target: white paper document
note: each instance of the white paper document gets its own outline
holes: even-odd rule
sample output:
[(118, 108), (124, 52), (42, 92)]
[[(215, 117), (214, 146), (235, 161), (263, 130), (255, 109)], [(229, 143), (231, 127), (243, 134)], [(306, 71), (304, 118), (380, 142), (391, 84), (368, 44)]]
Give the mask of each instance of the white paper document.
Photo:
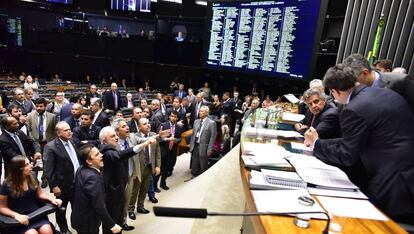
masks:
[[(316, 202), (311, 206), (304, 205), (297, 200), (301, 196), (311, 197), (306, 189), (301, 189), (299, 190), (256, 190), (252, 191), (252, 192), (256, 206), (258, 212), (287, 212), (285, 213), (294, 212), (324, 212), (320, 205)], [(322, 214), (311, 214), (308, 216), (315, 218), (322, 219), (326, 219), (326, 216)]]
[(262, 157), (260, 156), (268, 157), (269, 155), (274, 156), (278, 156), (279, 158), (283, 158), (289, 155), (289, 152), (284, 148), (283, 147), (276, 144), (271, 143), (267, 143), (263, 144), (264, 143), (260, 143), (244, 142), (242, 148), (243, 146), (243, 154), (246, 155), (253, 156), (257, 156)]
[(301, 134), (295, 131), (290, 131), (280, 130), (276, 130), (276, 133), (278, 137), (291, 138), (299, 138), (304, 137)]
[(282, 115), (282, 119), (286, 121), (298, 122), (302, 121), (305, 117), (305, 115), (301, 114), (297, 114), (289, 112), (283, 112)]
[(262, 173), (258, 171), (252, 170), (250, 173), (250, 180), (249, 178), (250, 188), (253, 189), (261, 189), (272, 190), (291, 189), (303, 189), (301, 188), (294, 187), (288, 186), (284, 186), (272, 184), (268, 182)]
[(338, 197), (349, 198), (364, 199), (368, 199), (368, 197), (363, 193), (359, 190), (349, 191), (333, 190), (329, 189), (324, 189), (308, 187), (308, 190), (311, 195), (318, 195), (323, 196)]
[(290, 102), (294, 104), (297, 103), (299, 103), (300, 100), (294, 95), (292, 94), (285, 94), (284, 97)]
[(302, 179), (309, 184), (315, 185), (321, 188), (339, 190), (355, 190), (360, 189), (352, 183), (344, 172), (338, 168), (324, 163), (315, 157), (297, 154), (291, 154), (292, 156), (288, 157), (289, 162), (294, 166), (297, 172)]
[(324, 197), (318, 196), (317, 198), (321, 203), (324, 208), (329, 212), (339, 216), (351, 217), (353, 218), (370, 219), (384, 221), (386, 221), (389, 219), (381, 213), (378, 209), (367, 200), (340, 198)]

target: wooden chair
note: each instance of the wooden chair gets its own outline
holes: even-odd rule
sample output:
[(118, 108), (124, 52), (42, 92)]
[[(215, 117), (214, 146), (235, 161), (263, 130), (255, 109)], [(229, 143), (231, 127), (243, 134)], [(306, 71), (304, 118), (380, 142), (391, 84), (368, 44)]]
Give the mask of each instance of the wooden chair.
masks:
[(191, 129), (187, 131), (182, 133), (181, 136), (182, 140), (181, 141), (178, 145), (177, 150), (177, 156), (178, 156), (184, 153), (190, 149), (190, 145), (188, 144), (191, 142), (187, 142), (187, 138), (192, 135), (193, 131), (192, 129)]

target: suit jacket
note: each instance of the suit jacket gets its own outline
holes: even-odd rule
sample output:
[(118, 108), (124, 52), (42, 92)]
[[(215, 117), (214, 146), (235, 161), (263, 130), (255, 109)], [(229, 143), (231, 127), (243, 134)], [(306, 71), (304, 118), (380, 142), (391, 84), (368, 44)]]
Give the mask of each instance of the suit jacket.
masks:
[[(66, 118), (63, 121), (67, 122), (72, 130), (72, 131), (77, 127), (76, 124), (76, 120), (72, 117), (74, 116), (70, 116)], [(79, 127), (81, 123), (80, 122), (80, 117), (78, 120), (79, 125)]]
[(138, 124), (135, 120), (131, 119), (127, 124), (131, 133), (136, 133), (140, 130), (138, 128)]
[[(28, 114), (27, 120), (27, 124), (28, 134), (33, 138), (38, 141), (39, 139), (39, 117), (37, 112), (32, 112)], [(55, 128), (56, 124), (56, 115), (48, 112), (44, 113), (46, 120), (46, 124), (45, 135), (46, 139), (43, 140), (49, 142), (56, 136)]]
[[(207, 155), (208, 152), (213, 152), (213, 146), (216, 138), (217, 132), (217, 127), (215, 121), (212, 120), (207, 117), (206, 117), (203, 124), (204, 126), (200, 135), (199, 151), (199, 155)], [(196, 134), (201, 126), (201, 119), (197, 119), (194, 123), (193, 133), (191, 139), (190, 143), (191, 147), (190, 148), (190, 152), (192, 152), (194, 148), (194, 146), (196, 142)]]
[(185, 97), (187, 97), (187, 92), (183, 90), (184, 91), (181, 91), (182, 92), (180, 96), (179, 93), (180, 95), (180, 92), (179, 90), (175, 90), (174, 93), (174, 97), (179, 97), (181, 99)]
[(151, 125), (151, 130), (155, 132), (158, 132), (160, 128), (161, 123), (165, 121), (165, 118), (163, 114), (162, 113), (161, 108), (154, 112), (150, 119)]
[[(45, 162), (45, 173), (48, 180), (51, 191), (54, 187), (58, 186), (61, 190), (63, 194), (67, 194), (72, 192), (74, 177), (75, 173), (74, 170), (74, 166), (70, 157), (66, 150), (66, 148), (63, 144), (59, 137), (54, 139), (45, 145), (43, 157)], [(75, 150), (76, 155), (79, 155), (75, 144), (71, 140), (70, 142)], [(80, 162), (78, 158), (79, 164)]]
[[(331, 104), (326, 103), (324, 108), (320, 114), (316, 116), (312, 124), (312, 119), (314, 115), (311, 113), (309, 109), (306, 111), (305, 118), (302, 122), (305, 125), (314, 127), (318, 133), (319, 138), (323, 139), (336, 138), (341, 136), (339, 121), (339, 113), (336, 107), (333, 103)], [(300, 133), (303, 134), (308, 130), (308, 128), (300, 130)]]
[(116, 112), (117, 111), (123, 107), (123, 105), (120, 92), (116, 90), (117, 100), (118, 105), (116, 109), (115, 108), (115, 101), (113, 96), (113, 92), (110, 90), (108, 91), (106, 91), (103, 97), (103, 101), (105, 109), (107, 109), (112, 110)]
[[(8, 172), (8, 164), (12, 158), (18, 155), (22, 155), (22, 153), (13, 138), (4, 130), (0, 136), (0, 150), (4, 160), (6, 173)], [(16, 133), (20, 140), (22, 144), (25, 151), (27, 157), (31, 160), (32, 160), (33, 155), (38, 152), (41, 152), (40, 145), (36, 142), (29, 136), (25, 134), (20, 130), (19, 129)]]
[(103, 128), (107, 126), (110, 126), (110, 122), (109, 118), (104, 111), (101, 111), (95, 121), (94, 124), (95, 125), (101, 128)]
[(393, 73), (389, 72), (391, 73), (380, 73), (380, 87), (385, 88), (389, 88), (400, 94), (408, 103), (412, 111), (414, 112), (414, 81), (411, 77), (406, 74), (397, 73)]
[(63, 121), (67, 118), (71, 116), (71, 110), (74, 103), (70, 103), (63, 105), (63, 106), (60, 111), (59, 114), (59, 118), (62, 122)]
[[(199, 114), (197, 110), (197, 104), (198, 106), (197, 102), (195, 102), (191, 104), (190, 109), (190, 114), (191, 112), (190, 119), (190, 126), (193, 127), (194, 123), (195, 120), (198, 119), (198, 114)], [(205, 105), (204, 101), (202, 99), (200, 108)]]
[(99, 134), (101, 130), (101, 128), (92, 124), (90, 128), (85, 128), (81, 126), (75, 127), (73, 130), (73, 140), (76, 146), (78, 147), (82, 146), (81, 141), (87, 140), (89, 145), (90, 144), (94, 144), (97, 148), (100, 144), (99, 138)]
[(232, 99), (228, 99), (225, 103), (223, 100), (222, 104), (222, 108), (220, 116), (221, 115), (226, 114), (231, 120), (232, 116), (232, 115), (234, 108), (233, 104)]
[[(176, 124), (175, 123), (174, 134), (173, 138), (177, 139), (177, 142), (175, 142), (171, 151), (173, 152), (177, 151), (176, 150), (177, 145), (181, 142), (181, 138), (182, 128), (181, 128)], [(169, 141), (167, 140), (163, 140), (158, 144), (160, 145), (161, 155), (167, 155), (168, 148), (169, 144)], [(169, 120), (168, 122), (164, 122), (161, 126), (162, 126), (163, 130), (171, 129), (171, 124)]]
[(96, 169), (88, 167), (82, 166), (76, 171), (74, 186), (74, 190), (72, 208), (71, 221), (72, 227), (79, 232), (88, 233), (98, 233), (102, 221), (112, 227), (116, 224), (109, 214), (106, 207), (105, 200), (105, 191), (103, 177)]
[(135, 155), (133, 148), (129, 148), (125, 150), (120, 151), (116, 149), (112, 148), (112, 146), (105, 144), (101, 144), (99, 148), (101, 153), (103, 154), (104, 168), (104, 180), (105, 188), (107, 195), (107, 204), (113, 203), (113, 206), (107, 209), (113, 211), (115, 207), (120, 203), (124, 204), (125, 198), (125, 187), (127, 183), (128, 179), (128, 172), (125, 167), (124, 161), (131, 157)]
[(366, 193), (375, 204), (390, 216), (412, 214), (414, 207), (414, 131), (414, 114), (410, 111), (406, 101), (399, 95), (387, 89), (370, 88), (360, 85), (353, 90), (350, 101), (341, 113), (340, 117), (342, 138), (336, 139), (320, 139), (316, 141), (314, 148), (314, 155), (326, 163), (337, 166), (352, 166), (360, 162), (367, 173), (368, 185)]
[[(161, 167), (161, 153), (159, 143), (158, 144), (159, 139), (157, 139), (157, 143), (156, 144), (152, 144), (149, 146), (150, 148), (151, 165), (153, 173), (154, 173), (155, 169), (155, 167)], [(143, 173), (145, 168), (145, 155), (144, 150), (141, 150), (138, 155), (140, 163), (141, 172)], [(136, 135), (138, 143), (142, 143), (148, 138), (142, 137), (141, 133), (137, 133)], [(155, 132), (151, 132), (147, 135), (150, 137), (154, 136), (157, 134)]]
[(23, 116), (24, 115), (27, 115), (29, 113), (33, 110), (34, 110), (33, 103), (30, 101), (28, 101), (24, 100), (22, 104), (18, 102), (15, 100), (11, 103), (13, 103), (20, 107), (22, 111)]

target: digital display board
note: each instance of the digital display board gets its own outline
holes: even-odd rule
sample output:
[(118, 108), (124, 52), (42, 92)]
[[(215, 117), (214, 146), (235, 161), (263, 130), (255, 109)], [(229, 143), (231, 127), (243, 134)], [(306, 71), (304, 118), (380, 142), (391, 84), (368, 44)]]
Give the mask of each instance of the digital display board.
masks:
[(0, 45), (8, 47), (20, 47), (23, 45), (22, 32), (22, 21), (20, 17), (11, 17), (7, 15), (1, 14), (0, 15)]
[(73, 4), (73, 0), (45, 0), (48, 2), (56, 3), (69, 4)]
[(131, 11), (144, 12), (151, 12), (151, 0), (111, 0), (111, 10)]
[(316, 45), (318, 23), (321, 11), (321, 0), (286, 0), (282, 1), (261, 1), (211, 2), (209, 22), (209, 37), (205, 62), (208, 67), (218, 68), (253, 73), (257, 73), (270, 76), (303, 79), (308, 78)]

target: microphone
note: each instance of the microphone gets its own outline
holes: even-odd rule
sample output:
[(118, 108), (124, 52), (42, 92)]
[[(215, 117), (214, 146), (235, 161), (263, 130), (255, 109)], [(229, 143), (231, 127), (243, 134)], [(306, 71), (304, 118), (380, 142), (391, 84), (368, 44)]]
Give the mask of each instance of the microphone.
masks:
[(271, 215), (274, 216), (286, 216), (291, 217), (291, 215), (304, 214), (324, 214), (327, 218), (327, 222), (325, 228), (322, 233), (324, 234), (328, 234), (330, 219), (329, 215), (325, 212), (320, 212), (316, 211), (310, 212), (257, 212), (235, 213), (208, 212), (207, 209), (188, 208), (166, 207), (154, 206), (153, 209), (155, 216), (169, 217), (192, 218), (205, 218), (208, 216), (244, 216), (242, 217), (251, 216)]

